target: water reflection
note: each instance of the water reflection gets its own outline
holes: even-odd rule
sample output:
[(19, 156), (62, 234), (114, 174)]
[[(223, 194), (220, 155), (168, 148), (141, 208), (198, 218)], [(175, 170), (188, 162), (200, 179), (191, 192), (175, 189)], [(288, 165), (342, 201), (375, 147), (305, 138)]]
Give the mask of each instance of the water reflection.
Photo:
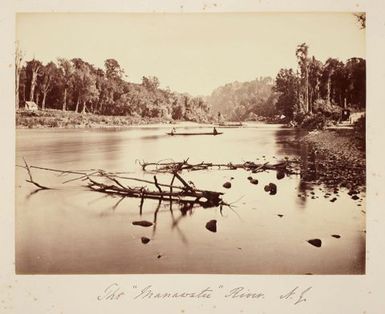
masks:
[(353, 164), (343, 158), (339, 158), (333, 155), (328, 155), (327, 153), (320, 151), (313, 145), (298, 140), (304, 135), (303, 131), (299, 130), (282, 129), (276, 131), (276, 142), (278, 145), (278, 152), (298, 161), (298, 165), (297, 170), (300, 174), (299, 191), (305, 194), (310, 190), (311, 191), (315, 185), (324, 185), (327, 189), (335, 190), (339, 188), (356, 189), (365, 191), (366, 179), (365, 164)]
[[(103, 169), (120, 172), (130, 172), (132, 177), (152, 180), (152, 175), (143, 172), (135, 160), (157, 161), (171, 159), (178, 161), (188, 159), (195, 163), (206, 161), (222, 163), (251, 161), (275, 163), (286, 158), (299, 161), (294, 163), (297, 174), (269, 170), (252, 174), (244, 170), (216, 170), (183, 172), (183, 178), (200, 189), (223, 192), (223, 198), (231, 207), (202, 207), (192, 202), (179, 203), (175, 201), (106, 196), (91, 192), (79, 181), (62, 184), (68, 177), (49, 177), (34, 171), (37, 180), (48, 185), (55, 183), (59, 190), (35, 192), (35, 188), (25, 181), (26, 173), (24, 169), (16, 169), (16, 273), (46, 274), (64, 273), (184, 273), (299, 274), (352, 274), (365, 272), (365, 230), (364, 194), (360, 193), (360, 200), (354, 201), (348, 193), (352, 188), (328, 189), (332, 168), (324, 164), (322, 156), (294, 141), (298, 135), (296, 130), (259, 125), (254, 128), (226, 129), (220, 137), (194, 137), (182, 138), (165, 136), (165, 128), (135, 128), (123, 130), (19, 130), (17, 134), (17, 163), (22, 163), (22, 156), (31, 164), (62, 169)], [(316, 248), (308, 244), (307, 239), (322, 238), (322, 247)], [(152, 222), (152, 226), (148, 228), (132, 225), (137, 219)], [(271, 184), (278, 186), (276, 196), (264, 191), (264, 186)], [(216, 220), (216, 233), (208, 231), (205, 226), (211, 220)], [(159, 182), (170, 182), (172, 178), (169, 174), (158, 175)], [(231, 182), (231, 189), (223, 189), (224, 182)], [(152, 240), (145, 245), (140, 240), (144, 237)], [(339, 239), (332, 237), (333, 233), (341, 235)], [(338, 193), (338, 201), (331, 201)]]

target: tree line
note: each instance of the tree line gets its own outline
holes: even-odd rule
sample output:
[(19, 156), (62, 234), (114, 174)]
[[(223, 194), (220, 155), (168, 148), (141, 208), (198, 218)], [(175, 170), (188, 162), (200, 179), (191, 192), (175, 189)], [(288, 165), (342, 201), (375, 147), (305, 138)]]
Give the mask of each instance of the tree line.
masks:
[(256, 116), (269, 117), (282, 113), (290, 120), (312, 113), (334, 111), (345, 106), (359, 110), (365, 109), (366, 91), (366, 61), (361, 58), (351, 58), (345, 63), (335, 58), (328, 58), (325, 63), (308, 54), (309, 47), (304, 43), (297, 46), (295, 53), (298, 61), (298, 69), (280, 69), (274, 81), (268, 77), (261, 77), (249, 82), (233, 82), (217, 88), (206, 98), (192, 96), (160, 88), (158, 78), (153, 76), (143, 76), (140, 84), (125, 81), (125, 72), (114, 58), (105, 60), (103, 70), (79, 58), (67, 59), (61, 58), (56, 61), (45, 64), (35, 59), (22, 63), (22, 56), (18, 48), (16, 55), (16, 108), (28, 101), (33, 101), (42, 109), (52, 109), (104, 115), (135, 116), (145, 118), (158, 118), (204, 122), (211, 120), (219, 111), (226, 119), (237, 120), (247, 120)]
[(21, 53), (17, 49), (16, 58), (16, 105), (17, 109), (27, 101), (34, 101), (42, 109), (54, 109), (104, 115), (139, 116), (145, 118), (159, 118), (194, 121), (207, 121), (210, 110), (209, 105), (200, 97), (196, 97), (159, 88), (159, 79), (154, 76), (143, 76), (140, 84), (126, 81), (124, 71), (115, 59), (105, 59), (103, 70), (79, 58), (68, 59), (60, 58), (55, 62), (44, 64), (40, 61), (35, 59), (22, 63)]
[(276, 105), (276, 109), (292, 120), (301, 114), (311, 114), (316, 112), (331, 111), (336, 108), (353, 108), (359, 110), (364, 110), (366, 105), (366, 63), (364, 59), (360, 58), (350, 58), (345, 63), (335, 58), (328, 58), (324, 64), (313, 56), (310, 57), (308, 52), (309, 48), (306, 42), (298, 45), (295, 53), (298, 61), (298, 69), (281, 69), (277, 75), (275, 81), (274, 91), (279, 95)]
[(298, 63), (297, 69), (287, 68), (280, 69), (274, 81), (269, 77), (261, 77), (249, 82), (237, 82), (229, 83), (214, 90), (211, 95), (206, 98), (214, 112), (219, 112), (226, 118), (239, 121), (248, 120), (253, 120), (256, 116), (274, 119), (274, 116), (283, 114), (287, 120), (296, 120), (301, 123), (304, 116), (322, 112), (325, 116), (335, 113), (335, 117), (339, 116), (343, 107), (361, 111), (365, 110), (366, 102), (366, 63), (364, 59), (355, 57), (348, 59), (345, 63), (335, 58), (328, 58), (324, 64), (314, 56), (309, 56), (309, 46), (304, 43), (297, 46), (295, 53)]
[(256, 116), (269, 117), (276, 114), (276, 110), (275, 106), (276, 100), (276, 95), (273, 91), (273, 81), (271, 77), (259, 77), (252, 81), (244, 82), (233, 82), (217, 88), (212, 93), (207, 99), (214, 112), (220, 112), (222, 116), (229, 118), (231, 120), (240, 120), (238, 121), (252, 119)]

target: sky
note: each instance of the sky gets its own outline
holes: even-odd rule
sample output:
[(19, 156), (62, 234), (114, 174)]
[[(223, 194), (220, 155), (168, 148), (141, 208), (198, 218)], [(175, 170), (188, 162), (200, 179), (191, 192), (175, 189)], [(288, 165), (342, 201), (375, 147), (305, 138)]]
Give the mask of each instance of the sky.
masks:
[(274, 79), (280, 68), (297, 68), (297, 61), (295, 55), (296, 46), (304, 42), (309, 45), (309, 54), (324, 62), (330, 57), (345, 61), (352, 57), (365, 57), (365, 30), (361, 29), (352, 13), (169, 13), (146, 14), (134, 13), (18, 13), (16, 24), (16, 38), (25, 56), (25, 60), (36, 58), (45, 64), (60, 57), (71, 59), (77, 57), (104, 69), (104, 61), (109, 58), (115, 58), (125, 71), (128, 81), (140, 83), (143, 76), (155, 76), (159, 78), (161, 87), (198, 96), (208, 95), (216, 88), (232, 81), (249, 81), (261, 76), (269, 76)]

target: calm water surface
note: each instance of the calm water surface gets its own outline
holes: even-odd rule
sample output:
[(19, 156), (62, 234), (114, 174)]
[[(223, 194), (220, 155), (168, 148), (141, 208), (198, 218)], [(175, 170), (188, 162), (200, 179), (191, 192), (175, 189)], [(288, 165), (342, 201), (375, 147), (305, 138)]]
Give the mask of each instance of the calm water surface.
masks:
[[(16, 168), (16, 268), (18, 273), (46, 274), (51, 273), (206, 273), (231, 274), (365, 274), (365, 205), (352, 200), (343, 189), (334, 203), (324, 196), (324, 186), (310, 186), (315, 198), (298, 196), (304, 185), (298, 174), (277, 181), (275, 171), (253, 174), (243, 170), (213, 170), (181, 173), (185, 179), (194, 183), (197, 188), (224, 192), (223, 200), (234, 205), (230, 208), (194, 208), (186, 213), (174, 204), (171, 211), (168, 202), (161, 203), (158, 214), (153, 217), (159, 201), (145, 200), (142, 215), (138, 212), (140, 200), (126, 198), (115, 208), (118, 199), (87, 190), (82, 182), (60, 183), (71, 178), (33, 169), (34, 179), (43, 185), (56, 186), (57, 190), (45, 190), (32, 194), (36, 187), (24, 181), (29, 178), (25, 169)], [(223, 129), (224, 134), (217, 136), (166, 136), (169, 127), (160, 126), (123, 129), (17, 130), (17, 164), (22, 164), (23, 156), (32, 165), (71, 170), (99, 169), (131, 172), (130, 176), (152, 179), (153, 175), (143, 173), (138, 161), (180, 160), (188, 158), (192, 162), (218, 162), (269, 161), (273, 163), (286, 157), (296, 158), (302, 150), (289, 142), (295, 137), (295, 131), (269, 125), (257, 124), (245, 128)], [(148, 228), (132, 225), (133, 220), (155, 221), (156, 225)], [(262, 188), (271, 182), (278, 185), (277, 195), (270, 195)], [(217, 219), (217, 233), (210, 232), (204, 226), (211, 219)], [(322, 247), (317, 248), (306, 241), (315, 238), (322, 239)], [(171, 175), (158, 175), (159, 182), (170, 183)], [(249, 184), (248, 175), (258, 179), (259, 185)], [(140, 240), (144, 235), (152, 240), (145, 246)], [(221, 186), (231, 180), (232, 188), (228, 190)], [(197, 126), (179, 127), (197, 132)]]

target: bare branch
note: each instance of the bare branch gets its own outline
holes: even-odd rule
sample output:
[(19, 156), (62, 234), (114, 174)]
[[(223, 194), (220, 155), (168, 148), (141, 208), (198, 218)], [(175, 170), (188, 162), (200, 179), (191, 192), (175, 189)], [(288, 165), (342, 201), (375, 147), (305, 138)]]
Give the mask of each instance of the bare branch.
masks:
[(24, 157), (23, 158), (25, 164), (25, 168), (27, 169), (29, 176), (30, 180), (25, 180), (28, 182), (33, 184), (39, 188), (39, 189), (46, 190), (51, 189), (51, 188), (44, 186), (41, 185), (33, 180), (33, 179), (30, 168)]

